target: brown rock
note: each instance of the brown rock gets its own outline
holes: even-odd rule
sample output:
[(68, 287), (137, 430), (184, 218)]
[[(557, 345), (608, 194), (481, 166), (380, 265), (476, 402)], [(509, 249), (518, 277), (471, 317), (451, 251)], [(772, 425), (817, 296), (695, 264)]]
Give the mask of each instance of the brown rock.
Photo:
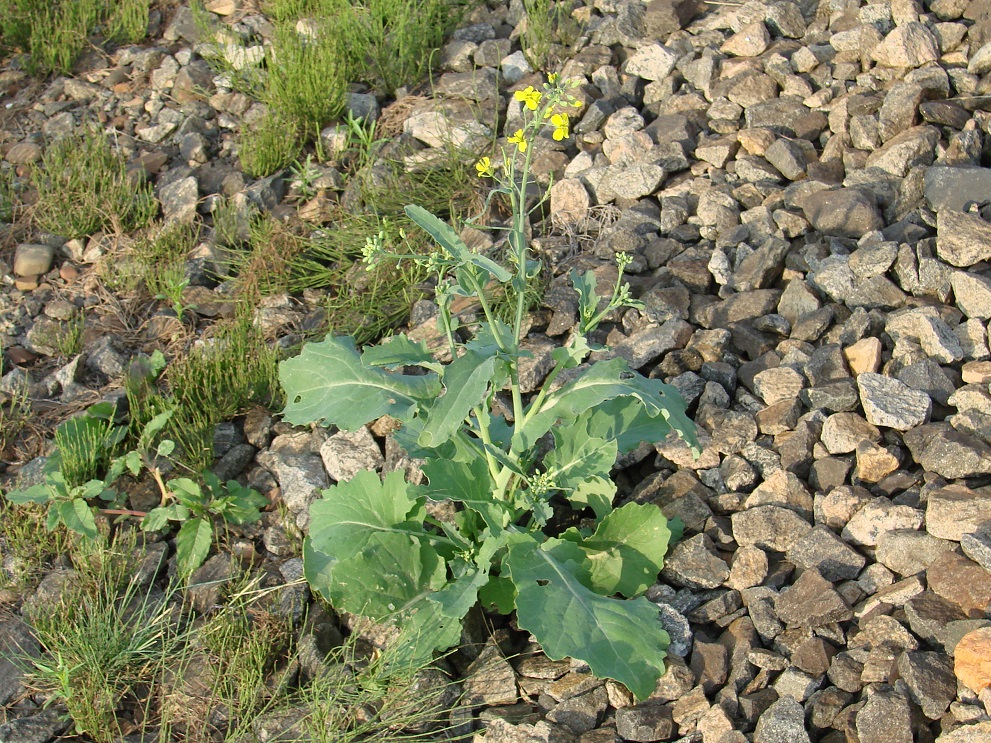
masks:
[(971, 618), (984, 618), (991, 601), (991, 574), (978, 564), (961, 555), (951, 552), (945, 552), (929, 566), (926, 575), (929, 587), (932, 591), (958, 606)]
[(964, 636), (957, 645), (954, 651), (954, 671), (957, 678), (965, 685), (973, 691), (978, 692), (991, 686), (991, 627), (985, 627), (973, 631)]
[(844, 356), (854, 376), (866, 372), (873, 373), (880, 368), (882, 346), (880, 340), (875, 337), (869, 337), (858, 341), (843, 351)]
[(991, 383), (991, 362), (987, 361), (971, 361), (964, 364), (962, 368), (962, 379), (965, 384), (987, 384)]

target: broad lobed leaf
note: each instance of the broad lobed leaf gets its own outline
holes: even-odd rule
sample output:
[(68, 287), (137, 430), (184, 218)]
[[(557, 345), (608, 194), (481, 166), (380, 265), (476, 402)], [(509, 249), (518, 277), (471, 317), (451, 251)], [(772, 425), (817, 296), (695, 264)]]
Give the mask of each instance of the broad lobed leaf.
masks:
[(577, 545), (559, 540), (549, 540), (548, 551), (531, 538), (521, 538), (510, 545), (504, 564), (517, 588), (516, 606), (518, 626), (533, 633), (548, 657), (554, 659), (570, 657), (586, 661), (595, 675), (601, 678), (611, 678), (624, 684), (640, 701), (651, 694), (664, 670), (663, 658), (670, 639), (660, 623), (657, 608), (644, 598), (621, 600), (604, 597), (588, 589), (579, 578), (585, 554)]
[(414, 413), (418, 402), (435, 398), (441, 390), (437, 374), (418, 376), (391, 373), (363, 363), (351, 337), (327, 337), (323, 342), (306, 344), (300, 356), (280, 362), (279, 375), (288, 400), (282, 415), (289, 422), (300, 426), (316, 422), (352, 431), (386, 414), (401, 420), (408, 420)]

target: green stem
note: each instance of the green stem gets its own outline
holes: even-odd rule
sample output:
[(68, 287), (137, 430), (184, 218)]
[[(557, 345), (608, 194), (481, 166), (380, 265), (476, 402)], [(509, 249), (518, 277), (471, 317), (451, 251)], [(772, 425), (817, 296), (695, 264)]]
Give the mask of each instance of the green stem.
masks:
[[(488, 446), (493, 446), (488, 426), (480, 406), (477, 406), (473, 409), (475, 414), (475, 418), (478, 423), (478, 430), (479, 436), (483, 443)], [(499, 464), (490, 451), (486, 449), (485, 454), (490, 476), (495, 482), (499, 475)]]

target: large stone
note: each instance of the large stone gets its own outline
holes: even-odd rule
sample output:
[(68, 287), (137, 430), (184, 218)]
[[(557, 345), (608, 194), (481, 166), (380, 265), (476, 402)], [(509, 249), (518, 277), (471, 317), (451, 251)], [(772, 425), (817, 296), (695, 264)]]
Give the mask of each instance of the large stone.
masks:
[(348, 481), (361, 471), (381, 469), (385, 461), (381, 449), (367, 428), (363, 426), (353, 432), (341, 431), (328, 438), (326, 442), (321, 446), (320, 455), (327, 471), (331, 478), (338, 482)]
[(643, 21), (646, 34), (648, 38), (663, 39), (672, 33), (685, 27), (705, 6), (696, 0), (651, 0), (646, 7)]
[(54, 253), (54, 249), (50, 246), (42, 244), (21, 243), (15, 249), (13, 270), (15, 275), (23, 277), (45, 274), (51, 269)]
[(882, 437), (877, 427), (867, 421), (859, 414), (847, 412), (841, 412), (829, 416), (823, 424), (820, 439), (830, 454), (843, 454), (855, 451), (862, 442), (879, 442)]
[(810, 743), (810, 738), (805, 723), (805, 713), (801, 705), (793, 698), (789, 696), (783, 696), (766, 709), (758, 720), (753, 739), (755, 743)]
[(944, 552), (927, 568), (926, 575), (929, 589), (956, 605), (971, 618), (985, 618), (991, 604), (991, 573), (976, 563), (961, 555), (951, 552)]
[(954, 673), (960, 681), (974, 692), (978, 692), (991, 686), (991, 627), (985, 627), (973, 631), (965, 635), (954, 648)]
[(199, 189), (197, 180), (193, 175), (173, 182), (161, 188), (159, 196), (162, 203), (163, 215), (166, 221), (189, 223), (195, 221), (199, 195)]
[(991, 258), (991, 225), (976, 215), (949, 210), (942, 210), (937, 215), (937, 237), (936, 246), (939, 257), (952, 265), (960, 267), (969, 267), (980, 261)]
[(787, 553), (788, 560), (797, 566), (805, 569), (814, 568), (828, 581), (834, 582), (847, 579), (856, 579), (867, 560), (854, 549), (841, 540), (826, 525), (818, 525), (790, 549)]
[(932, 402), (928, 395), (920, 391), (912, 389), (898, 380), (880, 374), (865, 372), (856, 377), (861, 399), (867, 420), (874, 425), (906, 431), (925, 422), (930, 414)]
[(463, 684), (462, 704), (469, 706), (493, 706), (514, 704), (518, 699), (518, 694), (514, 669), (503, 656), (497, 644), (490, 641), (482, 649), (478, 656), (467, 669)]
[(902, 654), (899, 658), (897, 667), (900, 675), (906, 681), (913, 699), (921, 708), (928, 719), (937, 719), (943, 715), (957, 694), (952, 663), (946, 655), (941, 653), (924, 651), (914, 652), (910, 651)]
[(911, 22), (896, 26), (873, 51), (872, 57), (880, 66), (899, 68), (916, 68), (939, 59), (939, 47), (931, 32), (920, 22)]
[(924, 195), (931, 208), (936, 211), (950, 210), (963, 212), (968, 203), (981, 200), (981, 194), (991, 193), (991, 168), (975, 167), (950, 167), (937, 165), (926, 169), (924, 177)]
[(915, 428), (904, 435), (904, 441), (909, 448), (915, 461), (928, 471), (934, 472), (948, 479), (958, 479), (991, 473), (991, 447), (973, 436), (955, 429), (947, 423), (934, 423)]
[(959, 485), (953, 485), (930, 493), (927, 500), (926, 517), (926, 529), (932, 535), (946, 540), (960, 541), (963, 535), (974, 533), (991, 526), (991, 494), (979, 493)]
[(940, 539), (925, 532), (912, 529), (896, 529), (880, 533), (878, 538), (875, 556), (878, 562), (899, 575), (906, 576), (914, 575), (926, 569), (943, 553), (954, 549), (954, 544), (948, 540)]
[(632, 55), (628, 58), (625, 64), (625, 72), (647, 80), (654, 81), (662, 80), (668, 76), (674, 68), (678, 55), (659, 43), (642, 46)]
[(961, 271), (957, 271), (952, 274), (951, 279), (956, 305), (967, 317), (986, 320), (991, 317), (991, 279), (981, 275)]
[(868, 232), (883, 228), (884, 223), (877, 206), (875, 197), (868, 191), (851, 188), (845, 188), (832, 191), (817, 193), (802, 200), (800, 205), (806, 217), (814, 229), (824, 234), (844, 237), (859, 238)]
[(668, 705), (643, 704), (624, 707), (616, 711), (616, 731), (624, 740), (642, 742), (668, 740), (674, 731), (674, 723), (672, 717), (672, 708)]
[(785, 552), (811, 531), (812, 527), (808, 522), (791, 509), (775, 505), (763, 505), (735, 513), (731, 517), (733, 536), (740, 546), (752, 545), (765, 549), (781, 552)]
[(842, 534), (844, 539), (856, 545), (867, 546), (876, 546), (882, 533), (898, 529), (919, 529), (923, 520), (923, 513), (919, 510), (906, 505), (897, 505), (887, 498), (882, 496), (871, 500), (853, 515), (843, 529)]
[(853, 617), (851, 609), (845, 600), (816, 569), (807, 569), (793, 585), (783, 590), (776, 598), (775, 607), (778, 617), (790, 627), (817, 627), (834, 622), (845, 621)]

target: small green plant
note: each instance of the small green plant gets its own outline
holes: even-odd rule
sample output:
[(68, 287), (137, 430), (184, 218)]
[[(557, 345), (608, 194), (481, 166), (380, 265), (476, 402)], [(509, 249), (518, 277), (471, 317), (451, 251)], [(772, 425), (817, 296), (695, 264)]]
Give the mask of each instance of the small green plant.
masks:
[(164, 658), (171, 657), (182, 644), (182, 632), (174, 622), (169, 601), (171, 589), (164, 595), (140, 586), (133, 578), (135, 535), (131, 530), (109, 543), (99, 542), (91, 554), (74, 562), (78, 580), (69, 583), (56, 603), (37, 603), (28, 608), (27, 614), (36, 637), (44, 652), (41, 656), (23, 661), (29, 667), (32, 687), (48, 696), (48, 703), (63, 702), (74, 723), (76, 733), (86, 735), (98, 743), (109, 743), (120, 739), (124, 732), (116, 713), (124, 700), (133, 700), (141, 688), (154, 681)]
[[(657, 579), (672, 532), (658, 506), (629, 503), (614, 509), (615, 486), (609, 475), (618, 455), (676, 432), (698, 452), (698, 444), (683, 401), (674, 388), (636, 373), (621, 357), (585, 365), (593, 346), (590, 336), (611, 313), (622, 307), (642, 307), (622, 281), (623, 256), (610, 298), (601, 301), (593, 274), (570, 274), (579, 302), (579, 321), (566, 345), (553, 353), (554, 366), (537, 393), (525, 403), (519, 382), (527, 283), (541, 270), (530, 254), (524, 226), (532, 211), (526, 203), (535, 139), (544, 132), (558, 141), (570, 135), (567, 108), (575, 102), (554, 80), (541, 91), (531, 87), (515, 94), (524, 105), (524, 125), (508, 140), (515, 145), (497, 168), (487, 156), (475, 165), (479, 174), (493, 179), (512, 206), (508, 267), (469, 249), (452, 228), (421, 207), (407, 206), (406, 213), (440, 246), (430, 254), (411, 257), (435, 278), (440, 327), (454, 361), (441, 365), (424, 346), (401, 335), (359, 353), (352, 339), (331, 336), (281, 364), (280, 374), (286, 394), (285, 420), (296, 425), (319, 423), (353, 431), (385, 414), (403, 421), (395, 440), (413, 457), (421, 458), (428, 485), (412, 486), (397, 471), (383, 478), (368, 470), (329, 489), (310, 508), (310, 531), (304, 543), (305, 576), (313, 588), (336, 607), (381, 621), (394, 620), (403, 630), (409, 657), (422, 658), (458, 643), (462, 619), (475, 603), (515, 613), (519, 627), (532, 632), (550, 658), (574, 657), (588, 662), (594, 674), (623, 682), (640, 700), (650, 695), (661, 673), (668, 640), (655, 606), (640, 595)], [(463, 343), (451, 303), (462, 296), (477, 300), (484, 315), (471, 340)], [(495, 317), (486, 290), (491, 281), (516, 290), (511, 325)], [(588, 515), (590, 525), (551, 531), (555, 509), (570, 508)], [(425, 500), (453, 500), (461, 506), (453, 522), (441, 522), (426, 514)], [(368, 262), (410, 257), (385, 252), (380, 241), (371, 240), (365, 251)], [(493, 411), (494, 396), (508, 386), (512, 418)], [(543, 454), (549, 436), (555, 445)]]
[(46, 515), (44, 509), (34, 504), (15, 505), (3, 498), (0, 502), (0, 553), (4, 557), (0, 571), (0, 589), (22, 590), (32, 587), (43, 575), (47, 565), (56, 557), (64, 552), (68, 543), (67, 534), (64, 528), (46, 529)]
[(82, 414), (73, 417), (59, 425), (54, 434), (55, 451), (49, 461), (58, 469), (69, 487), (79, 486), (98, 477), (108, 465), (117, 447), (127, 434), (127, 427), (117, 425), (115, 421), (116, 407), (110, 402), (101, 402), (92, 406)]
[(298, 158), (302, 147), (294, 121), (271, 111), (258, 121), (250, 125), (244, 125), (241, 130), (238, 151), (238, 156), (242, 169), (248, 176), (257, 178), (266, 177), (287, 167)]
[(302, 200), (308, 200), (313, 198), (317, 194), (317, 190), (314, 185), (316, 181), (320, 178), (321, 172), (314, 162), (312, 155), (308, 154), (303, 162), (298, 162), (291, 167), (292, 183), (293, 188)]
[(541, 70), (549, 69), (562, 60), (555, 58), (554, 50), (556, 43), (571, 44), (580, 34), (579, 24), (569, 15), (572, 4), (555, 0), (523, 0), (523, 5), (526, 12), (526, 29), (521, 38), (522, 48), (527, 61), (536, 69)]
[(57, 141), (46, 148), (35, 183), (38, 193), (36, 220), (41, 229), (69, 238), (83, 238), (105, 229), (129, 231), (148, 225), (158, 209), (150, 185), (135, 186), (128, 176), (125, 158), (115, 150), (102, 132), (87, 129), (80, 134)]
[(166, 527), (170, 521), (180, 522), (181, 526), (176, 536), (177, 566), (180, 575), (186, 578), (204, 562), (215, 539), (214, 519), (218, 517), (226, 522), (240, 525), (256, 522), (261, 516), (260, 508), (267, 506), (269, 502), (265, 496), (232, 480), (224, 484), (208, 470), (202, 474), (203, 486), (188, 478), (176, 478), (168, 481), (166, 492), (172, 502), (151, 510), (141, 522), (141, 529), (148, 531), (158, 531)]
[(18, 190), (18, 185), (15, 172), (13, 168), (2, 168), (0, 171), (0, 222), (7, 223), (13, 222), (16, 216), (19, 205)]
[[(7, 449), (13, 445), (22, 431), (27, 426), (31, 413), (31, 405), (29, 397), (29, 386), (26, 378), (15, 386), (9, 394), (0, 393), (0, 460), (4, 457)], [(2, 377), (4, 370), (3, 358), (0, 354), (0, 377)]]
[(183, 264), (170, 263), (162, 266), (157, 271), (148, 273), (145, 277), (146, 284), (153, 297), (157, 300), (166, 302), (180, 320), (190, 307), (185, 304), (184, 293), (190, 283)]
[(17, 48), (30, 53), (28, 65), (32, 72), (69, 74), (75, 61), (85, 49), (92, 34), (99, 32), (108, 41), (134, 43), (145, 37), (147, 30), (149, 2), (144, 0), (1, 0), (0, 5), (0, 41), (9, 48)]

